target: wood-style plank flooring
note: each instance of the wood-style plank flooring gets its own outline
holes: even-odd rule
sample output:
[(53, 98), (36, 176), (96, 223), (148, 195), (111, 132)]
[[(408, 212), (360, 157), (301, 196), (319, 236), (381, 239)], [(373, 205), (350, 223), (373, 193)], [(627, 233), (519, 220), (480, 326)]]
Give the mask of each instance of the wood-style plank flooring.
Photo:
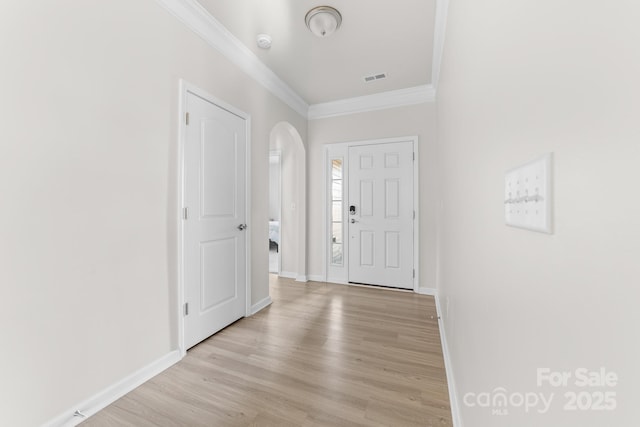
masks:
[(242, 319), (191, 349), (183, 360), (85, 421), (82, 426), (234, 426), (383, 426), (406, 427), (452, 426), (446, 378), (433, 297), (388, 290), (310, 282), (305, 284), (272, 276), (270, 282), (273, 304), (251, 318)]

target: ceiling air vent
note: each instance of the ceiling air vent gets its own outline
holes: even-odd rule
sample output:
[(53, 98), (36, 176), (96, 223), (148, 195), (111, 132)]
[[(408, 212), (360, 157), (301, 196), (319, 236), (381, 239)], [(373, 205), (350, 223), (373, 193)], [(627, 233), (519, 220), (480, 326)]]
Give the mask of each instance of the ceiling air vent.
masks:
[(387, 77), (387, 73), (380, 73), (378, 74), (373, 74), (365, 76), (364, 79), (365, 83), (368, 83), (373, 82), (379, 80), (386, 79)]

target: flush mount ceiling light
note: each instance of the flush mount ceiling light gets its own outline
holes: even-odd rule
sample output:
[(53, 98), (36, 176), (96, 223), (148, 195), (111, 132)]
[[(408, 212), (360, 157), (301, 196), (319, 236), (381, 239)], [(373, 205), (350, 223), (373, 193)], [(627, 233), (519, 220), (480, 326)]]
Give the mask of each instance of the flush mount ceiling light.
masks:
[(340, 28), (342, 21), (342, 17), (339, 11), (332, 7), (328, 6), (319, 6), (312, 9), (306, 14), (305, 19), (306, 24), (312, 33), (319, 37), (326, 37), (330, 35)]

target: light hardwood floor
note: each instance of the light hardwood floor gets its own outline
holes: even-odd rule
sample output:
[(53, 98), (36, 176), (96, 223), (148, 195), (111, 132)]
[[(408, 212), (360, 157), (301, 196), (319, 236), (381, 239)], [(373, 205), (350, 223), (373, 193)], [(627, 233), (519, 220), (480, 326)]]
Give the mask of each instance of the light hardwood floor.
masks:
[(270, 282), (273, 305), (250, 318), (242, 319), (191, 349), (183, 360), (114, 403), (83, 423), (84, 427), (99, 426), (383, 426), (405, 427), (452, 426), (446, 378), (433, 297), (394, 291), (311, 282), (304, 284), (272, 276)]

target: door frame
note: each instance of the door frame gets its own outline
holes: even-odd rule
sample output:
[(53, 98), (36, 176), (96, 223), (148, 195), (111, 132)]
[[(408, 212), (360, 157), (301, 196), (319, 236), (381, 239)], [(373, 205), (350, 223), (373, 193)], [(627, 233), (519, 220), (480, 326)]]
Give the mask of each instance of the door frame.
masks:
[[(323, 193), (323, 227), (322, 240), (324, 275), (323, 280), (341, 284), (349, 284), (348, 278), (349, 252), (349, 239), (343, 238), (343, 277), (330, 274), (331, 267), (329, 253), (330, 247), (329, 243), (330, 237), (331, 208), (329, 201), (331, 190), (330, 174), (331, 158), (342, 157), (343, 161), (343, 232), (346, 237), (348, 226), (347, 202), (349, 195), (348, 186), (344, 177), (348, 178), (349, 148), (354, 146), (371, 145), (405, 142), (412, 142), (415, 157), (413, 165), (413, 203), (415, 214), (413, 225), (413, 261), (415, 273), (413, 280), (413, 291), (418, 293), (420, 285), (419, 250), (420, 223), (419, 198), (419, 137), (415, 136), (397, 137), (378, 139), (374, 139), (324, 144)], [(337, 152), (342, 153), (337, 156), (331, 154)]]
[[(282, 177), (282, 150), (269, 150), (269, 159), (273, 156), (278, 158), (277, 166), (278, 168), (278, 201), (279, 199), (278, 208), (278, 213), (280, 225), (279, 231), (280, 235), (280, 241), (282, 241), (282, 196), (283, 190), (282, 186), (283, 182)], [(280, 276), (282, 269), (282, 250), (280, 242), (278, 245), (278, 263), (276, 275)], [(269, 168), (271, 168), (271, 162), (269, 162)]]
[(189, 93), (199, 97), (243, 119), (245, 123), (246, 136), (245, 183), (245, 218), (248, 226), (246, 236), (246, 288), (245, 317), (251, 316), (251, 242), (252, 238), (251, 213), (251, 116), (214, 96), (199, 87), (180, 78), (179, 83), (178, 130), (178, 149), (176, 214), (177, 218), (177, 240), (178, 244), (177, 253), (177, 295), (176, 318), (178, 345), (178, 349), (182, 357), (186, 355), (184, 326), (185, 326), (183, 310), (185, 301), (184, 264), (184, 224), (183, 217), (185, 177), (184, 152), (186, 137), (186, 129), (187, 97)]

